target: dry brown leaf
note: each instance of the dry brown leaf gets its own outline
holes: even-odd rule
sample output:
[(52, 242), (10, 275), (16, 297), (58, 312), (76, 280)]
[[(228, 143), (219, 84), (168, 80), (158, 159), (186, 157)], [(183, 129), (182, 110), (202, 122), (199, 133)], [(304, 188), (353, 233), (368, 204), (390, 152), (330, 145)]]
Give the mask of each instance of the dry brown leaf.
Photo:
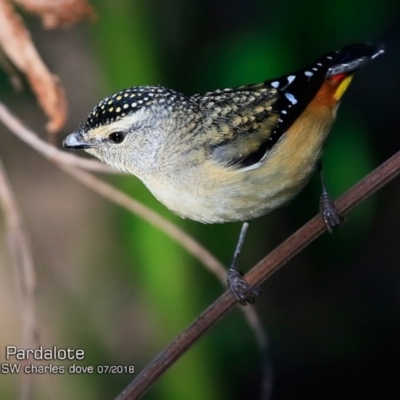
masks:
[(25, 74), (37, 98), (40, 105), (49, 119), (46, 128), (50, 133), (54, 133), (60, 130), (64, 125), (66, 119), (67, 105), (64, 90), (60, 84), (58, 77), (50, 72), (40, 57), (31, 39), (30, 33), (25, 27), (21, 18), (14, 10), (11, 4), (6, 0), (0, 0), (0, 44), (3, 48), (4, 52), (7, 56), (20, 71)]
[(23, 7), (26, 11), (37, 14), (42, 18), (43, 26), (47, 29), (52, 29), (77, 23), (80, 20), (84, 18), (93, 18), (95, 15), (93, 8), (88, 4), (87, 0), (12, 0), (16, 3)]
[(0, 45), (0, 66), (4, 71), (7, 75), (9, 79), (11, 84), (16, 92), (20, 92), (22, 91), (24, 86), (23, 85), (22, 78), (19, 73), (17, 69), (10, 61), (4, 53), (4, 52)]

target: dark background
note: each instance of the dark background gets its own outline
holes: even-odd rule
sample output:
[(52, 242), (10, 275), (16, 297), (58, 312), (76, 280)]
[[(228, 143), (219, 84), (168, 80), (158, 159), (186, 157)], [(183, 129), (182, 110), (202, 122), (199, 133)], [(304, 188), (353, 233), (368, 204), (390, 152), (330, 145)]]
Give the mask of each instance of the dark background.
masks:
[[(338, 197), (399, 149), (400, 32), (400, 5), (397, 0), (341, 1), (260, 1), (252, 0), (214, 1), (117, 1), (93, 0), (98, 20), (60, 31), (43, 31), (37, 18), (23, 15), (46, 62), (65, 84), (70, 110), (68, 125), (59, 136), (59, 142), (85, 119), (92, 107), (104, 96), (128, 86), (158, 84), (191, 93), (261, 81), (297, 70), (322, 54), (354, 42), (369, 41), (386, 45), (386, 53), (358, 73), (345, 96), (323, 156), (327, 183), (333, 197)], [(41, 345), (85, 349), (85, 365), (134, 365), (138, 372), (223, 291), (217, 281), (177, 244), (145, 222), (101, 198), (68, 177), (0, 126), (0, 155), (8, 172), (30, 232), (38, 279), (36, 306)], [(399, 249), (400, 191), (398, 178), (350, 213), (345, 228), (322, 236), (262, 285), (263, 294), (255, 304), (267, 330), (274, 378), (272, 399), (364, 399), (391, 398), (398, 390), (400, 351), (400, 254)], [(241, 313), (235, 309), (173, 366), (146, 395), (145, 399), (254, 399), (259, 395), (260, 363), (255, 340)], [(239, 267), (246, 270), (317, 213), (320, 187), (316, 177), (292, 204), (251, 223)], [(132, 177), (111, 176), (106, 179), (183, 227), (228, 265), (240, 230), (240, 224), (203, 225), (175, 217), (154, 199), (139, 181)], [(34, 399), (112, 399), (132, 380), (130, 376), (67, 375), (37, 377)], [(21, 343), (21, 327), (19, 305), (1, 218), (0, 221), (0, 346)], [(0, 98), (44, 137), (44, 118), (29, 91), (18, 95), (12, 92), (7, 76), (0, 71)], [(17, 377), (0, 376), (1, 399), (16, 398)]]

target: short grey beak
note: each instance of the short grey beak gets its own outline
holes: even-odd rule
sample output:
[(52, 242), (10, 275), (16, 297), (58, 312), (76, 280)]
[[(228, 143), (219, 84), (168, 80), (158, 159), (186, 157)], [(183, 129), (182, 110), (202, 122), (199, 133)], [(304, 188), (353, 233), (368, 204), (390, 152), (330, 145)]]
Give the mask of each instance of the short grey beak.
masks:
[(64, 148), (75, 149), (85, 149), (93, 147), (93, 146), (83, 140), (82, 135), (80, 130), (77, 130), (69, 135), (65, 138), (62, 144)]

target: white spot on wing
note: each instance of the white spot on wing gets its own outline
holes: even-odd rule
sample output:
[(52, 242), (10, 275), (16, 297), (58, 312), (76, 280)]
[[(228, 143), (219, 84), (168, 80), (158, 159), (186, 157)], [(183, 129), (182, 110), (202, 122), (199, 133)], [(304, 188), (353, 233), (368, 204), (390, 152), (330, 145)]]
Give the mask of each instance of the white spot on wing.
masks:
[(285, 96), (293, 105), (297, 103), (298, 102), (296, 98), (295, 98), (293, 94), (289, 93), (285, 93)]
[(290, 84), (294, 81), (296, 77), (293, 75), (291, 75), (287, 77), (288, 83)]
[(275, 88), (278, 88), (280, 84), (279, 81), (275, 81), (271, 83), (271, 86)]
[(305, 76), (309, 77), (313, 76), (313, 73), (309, 71), (305, 71), (304, 74)]

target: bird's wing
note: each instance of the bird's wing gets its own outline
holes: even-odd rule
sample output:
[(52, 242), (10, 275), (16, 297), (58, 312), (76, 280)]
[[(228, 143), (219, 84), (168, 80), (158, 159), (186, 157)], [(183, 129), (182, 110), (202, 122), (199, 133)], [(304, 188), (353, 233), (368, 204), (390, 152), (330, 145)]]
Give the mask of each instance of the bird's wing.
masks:
[[(209, 127), (214, 135), (208, 135), (210, 154), (219, 163), (237, 168), (256, 168), (262, 165), (262, 161), (266, 159), (269, 151), (281, 140), (285, 133), (311, 102), (325, 82), (338, 86), (348, 76), (384, 52), (383, 46), (366, 43), (360, 43), (347, 46), (339, 50), (327, 54), (299, 71), (256, 85), (245, 86), (217, 91), (195, 96), (203, 112), (212, 116), (208, 119), (214, 122)], [(336, 102), (340, 99), (341, 93), (333, 92), (336, 96)]]
[(246, 168), (258, 165), (279, 140), (312, 100), (324, 82), (327, 72), (340, 52), (332, 52), (314, 62), (303, 70), (255, 85), (251, 85), (211, 92), (197, 97), (201, 109), (208, 117), (209, 125), (205, 129), (212, 130), (212, 135), (207, 135), (208, 147), (213, 158), (220, 163), (238, 168)]

